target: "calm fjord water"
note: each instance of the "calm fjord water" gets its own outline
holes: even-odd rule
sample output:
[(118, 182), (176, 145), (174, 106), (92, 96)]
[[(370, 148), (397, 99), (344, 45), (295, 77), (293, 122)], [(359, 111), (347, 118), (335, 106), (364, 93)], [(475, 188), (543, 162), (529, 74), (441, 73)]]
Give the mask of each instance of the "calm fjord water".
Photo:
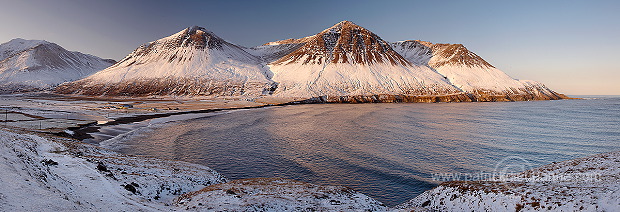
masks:
[(435, 173), (492, 173), (499, 162), (507, 158), (516, 157), (529, 168), (551, 163), (600, 153), (620, 150), (620, 98), (604, 97), (594, 99), (521, 102), (402, 104), (334, 104), (300, 105), (243, 110), (195, 119), (153, 124), (135, 131), (121, 140), (120, 145), (115, 147), (119, 152), (187, 161), (207, 165), (231, 179), (261, 177), (282, 177), (325, 185), (344, 185), (368, 195), (391, 206), (406, 201), (435, 186), (436, 181), (431, 181)]

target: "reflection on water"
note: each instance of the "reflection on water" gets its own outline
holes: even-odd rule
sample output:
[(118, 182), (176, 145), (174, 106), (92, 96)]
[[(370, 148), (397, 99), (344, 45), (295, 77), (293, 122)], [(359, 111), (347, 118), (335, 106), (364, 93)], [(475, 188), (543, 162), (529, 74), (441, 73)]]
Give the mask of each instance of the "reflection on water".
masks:
[(381, 104), (339, 104), (301, 105), (248, 110), (189, 120), (157, 124), (137, 130), (116, 148), (121, 152), (187, 161), (206, 165), (232, 179), (259, 177), (281, 177), (328, 185), (343, 185), (351, 187), (389, 205), (394, 205), (405, 201), (436, 185), (431, 179), (436, 173), (469, 173), (492, 172), (497, 163), (507, 157), (518, 156), (535, 166), (620, 149), (620, 99), (596, 99), (592, 100), (575, 100), (496, 103)]

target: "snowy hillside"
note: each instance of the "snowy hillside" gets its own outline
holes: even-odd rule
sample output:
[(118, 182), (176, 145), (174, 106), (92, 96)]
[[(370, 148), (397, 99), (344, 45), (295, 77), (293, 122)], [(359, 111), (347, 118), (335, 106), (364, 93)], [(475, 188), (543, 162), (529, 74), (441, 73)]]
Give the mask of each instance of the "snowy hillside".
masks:
[(195, 192), (184, 194), (177, 198), (176, 205), (180, 208), (192, 211), (390, 211), (385, 205), (365, 195), (343, 186), (326, 186), (318, 185), (286, 179), (276, 178), (253, 178), (247, 179), (236, 180), (226, 183), (209, 186)]
[(483, 101), (487, 98), (504, 98), (501, 96), (505, 96), (510, 100), (555, 99), (562, 98), (561, 94), (557, 94), (540, 83), (531, 81), (523, 82), (512, 78), (500, 70), (496, 68), (461, 44), (435, 44), (428, 42), (416, 40), (410, 40), (392, 43), (392, 47), (400, 54), (413, 64), (421, 65), (425, 65), (435, 70), (449, 80), (451, 84), (466, 92), (476, 95), (478, 99)]
[(620, 152), (611, 152), (578, 159), (570, 160), (551, 164), (517, 174), (505, 176), (498, 181), (455, 181), (443, 183), (439, 186), (422, 194), (415, 198), (399, 206), (399, 208), (438, 211), (620, 211)]
[(440, 95), (458, 93), (458, 89), (451, 85), (440, 75), (432, 71), (429, 67), (413, 65), (392, 49), (388, 43), (375, 34), (351, 22), (343, 21), (315, 35), (303, 38), (268, 43), (268, 48), (273, 48), (280, 45), (303, 44), (294, 51), (269, 64), (270, 70), (274, 73), (273, 80), (279, 83), (278, 87), (274, 94), (280, 96), (301, 97), (374, 95), (378, 94), (405, 95)]
[(203, 28), (194, 26), (185, 29), (173, 35), (142, 45), (116, 64), (92, 76), (80, 81), (65, 84), (57, 89), (60, 93), (74, 93), (90, 95), (222, 95), (228, 96), (239, 95), (259, 95), (270, 90), (273, 83), (267, 68), (260, 63), (260, 59), (246, 52), (242, 48), (227, 42)]
[(108, 151), (86, 144), (58, 137), (42, 137), (30, 134), (13, 132), (2, 129), (0, 135), (0, 181), (2, 185), (0, 189), (0, 211), (166, 211), (174, 198), (181, 194), (200, 189), (208, 185), (226, 182), (226, 178), (207, 167), (181, 162), (129, 156)]
[(0, 44), (0, 92), (9, 92), (35, 90), (50, 88), (64, 82), (81, 79), (106, 68), (115, 63), (113, 60), (106, 60), (90, 55), (69, 51), (56, 44), (40, 40), (34, 40), (14, 39), (6, 43)]
[(25, 132), (16, 132), (0, 129), (0, 183), (0, 211), (185, 211), (300, 211), (384, 211), (389, 210), (385, 205), (363, 194), (342, 186), (324, 186), (277, 178), (261, 178), (237, 180), (229, 182), (226, 178), (208, 167), (184, 162), (118, 154), (91, 145), (60, 137), (36, 135)]

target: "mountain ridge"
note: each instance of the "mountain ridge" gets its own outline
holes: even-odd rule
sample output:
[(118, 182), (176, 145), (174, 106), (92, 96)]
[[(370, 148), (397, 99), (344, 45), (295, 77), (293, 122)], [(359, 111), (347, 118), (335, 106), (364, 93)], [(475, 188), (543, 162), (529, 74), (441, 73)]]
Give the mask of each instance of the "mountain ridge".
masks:
[(170, 36), (144, 44), (111, 67), (85, 79), (59, 86), (56, 92), (68, 94), (123, 96), (174, 95), (203, 96), (251, 96), (272, 95), (278, 97), (292, 97), (331, 102), (440, 101), (512, 101), (550, 99), (561, 99), (567, 97), (555, 92), (538, 82), (516, 80), (507, 75), (461, 44), (444, 44), (415, 40), (388, 43), (376, 34), (350, 21), (342, 21), (313, 35), (270, 42), (263, 45), (249, 48), (230, 43), (202, 27), (192, 26)]
[(406, 40), (392, 43), (393, 48), (411, 62), (415, 64), (428, 66), (446, 78), (452, 84), (465, 92), (472, 94), (475, 101), (519, 101), (528, 100), (561, 99), (567, 97), (548, 88), (541, 83), (533, 81), (516, 80), (489, 63), (481, 57), (470, 51), (463, 44), (448, 44), (434, 43), (417, 40)]

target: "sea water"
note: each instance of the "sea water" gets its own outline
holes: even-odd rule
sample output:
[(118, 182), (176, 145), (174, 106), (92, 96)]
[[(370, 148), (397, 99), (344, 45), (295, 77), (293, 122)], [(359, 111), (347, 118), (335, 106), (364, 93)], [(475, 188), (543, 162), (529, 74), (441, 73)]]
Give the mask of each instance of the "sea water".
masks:
[(237, 111), (184, 120), (154, 123), (132, 131), (116, 141), (112, 148), (123, 153), (186, 161), (205, 165), (232, 179), (263, 177), (281, 177), (324, 185), (338, 185), (347, 186), (392, 206), (410, 199), (446, 180), (479, 180), (499, 171), (520, 171), (551, 163), (607, 152), (620, 150), (620, 97), (599, 97), (573, 100), (518, 102), (362, 104), (320, 104), (281, 106)]

